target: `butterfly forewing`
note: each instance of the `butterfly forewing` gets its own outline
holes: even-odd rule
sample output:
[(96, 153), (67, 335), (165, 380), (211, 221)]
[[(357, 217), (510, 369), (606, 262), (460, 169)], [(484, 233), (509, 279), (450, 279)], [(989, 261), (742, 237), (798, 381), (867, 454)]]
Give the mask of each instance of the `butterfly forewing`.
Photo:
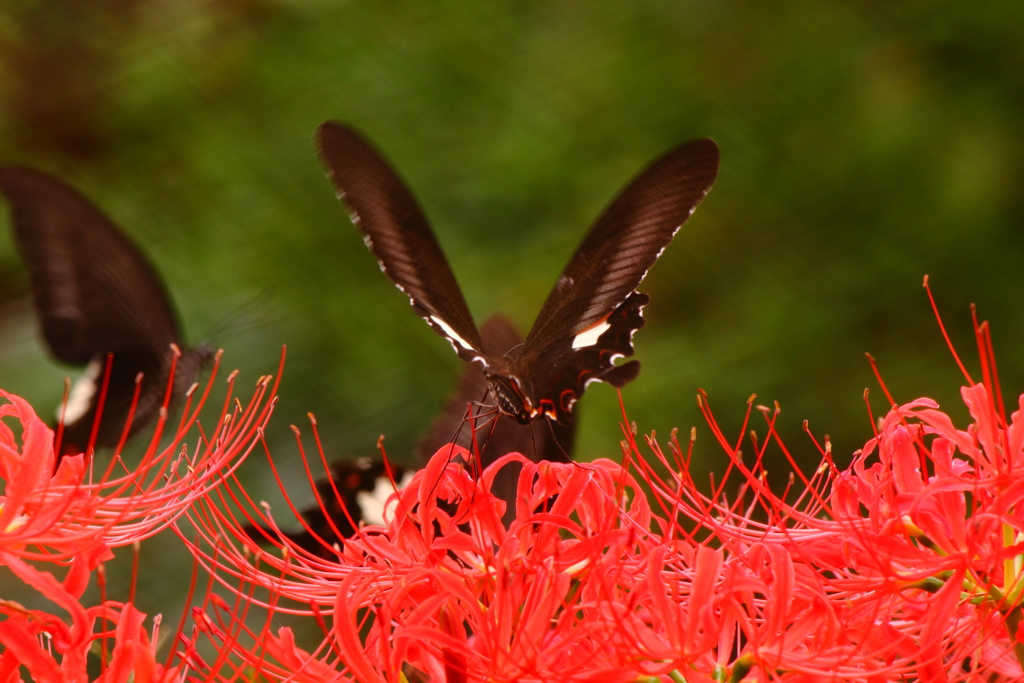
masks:
[(616, 358), (633, 355), (632, 334), (644, 324), (642, 309), (650, 299), (634, 290), (710, 188), (718, 174), (718, 147), (712, 140), (699, 140), (681, 145), (654, 162), (622, 191), (597, 221), (568, 264), (545, 303), (524, 344), (505, 354), (483, 347), (463, 297), (424, 216), (407, 189), (378, 153), (349, 128), (330, 122), (319, 128), (320, 151), (336, 184), (385, 273), (409, 296), (415, 309), (438, 332), (449, 339), (462, 359), (481, 361), (490, 393), (502, 412), (524, 425), (544, 415), (567, 428), (573, 406), (591, 381), (603, 380), (619, 388), (635, 378), (640, 368), (636, 360), (616, 367)]
[[(25, 168), (0, 168), (0, 189), (10, 204), (16, 241), (28, 269), (35, 308), (47, 345), (55, 359), (73, 365), (91, 364), (85, 376), (76, 383), (65, 409), (60, 455), (84, 451), (92, 437), (103, 382), (107, 385), (101, 421), (95, 439), (96, 446), (111, 446), (119, 442), (133, 404), (137, 375), (144, 377), (131, 426), (131, 433), (143, 427), (160, 411), (173, 359), (171, 344), (179, 344), (179, 329), (171, 302), (158, 275), (139, 250), (104, 213), (76, 191), (48, 175)], [(180, 394), (192, 381), (209, 352), (203, 348), (185, 351), (177, 364), (174, 394)], [(110, 374), (102, 376), (110, 361)]]
[(177, 321), (161, 281), (141, 253), (97, 207), (68, 186), (44, 174), (29, 169), (8, 167), (0, 169), (0, 188), (11, 205), (13, 224), (18, 244), (28, 268), (34, 300), (46, 341), (55, 358), (70, 364), (85, 364), (99, 353), (146, 349), (162, 353), (179, 340)]
[(541, 310), (527, 338), (523, 354), (527, 362), (543, 355), (553, 346), (571, 339), (602, 321), (634, 291), (676, 233), (710, 189), (717, 175), (719, 156), (718, 146), (709, 138), (683, 144), (656, 160), (624, 189), (600, 217), (570, 260)]
[(479, 360), (484, 361), (480, 338), (464, 298), (447, 261), (421, 209), (409, 190), (380, 154), (357, 133), (339, 123), (327, 122), (318, 129), (320, 155), (329, 170), (329, 176), (352, 215), (353, 221), (364, 235), (368, 246), (378, 260), (383, 271), (409, 298), (414, 308), (437, 332), (451, 341), (457, 353), (466, 361)]

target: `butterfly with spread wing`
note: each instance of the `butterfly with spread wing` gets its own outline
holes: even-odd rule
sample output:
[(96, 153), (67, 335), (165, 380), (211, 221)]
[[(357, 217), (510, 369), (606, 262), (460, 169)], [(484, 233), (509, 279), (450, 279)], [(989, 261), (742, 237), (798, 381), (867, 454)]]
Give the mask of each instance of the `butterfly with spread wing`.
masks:
[(439, 334), (448, 340), (463, 361), (479, 363), (499, 411), (523, 424), (542, 417), (563, 425), (569, 424), (573, 407), (591, 381), (603, 381), (620, 388), (639, 374), (639, 360), (616, 365), (616, 359), (633, 355), (632, 334), (644, 324), (642, 310), (650, 298), (635, 289), (711, 187), (718, 173), (719, 147), (709, 138), (688, 142), (663, 155), (626, 186), (596, 222), (570, 260), (544, 304), (524, 343), (508, 353), (488, 347), (479, 333), (447, 261), (418, 203), (394, 170), (374, 148), (350, 127), (329, 121), (318, 129), (319, 153), (342, 200), (384, 273), (408, 296), (415, 311)]
[[(139, 374), (143, 377), (129, 433), (136, 433), (160, 412), (174, 360), (172, 345), (181, 345), (181, 334), (172, 303), (159, 276), (141, 252), (101, 210), (76, 191), (50, 175), (23, 167), (0, 167), (0, 189), (10, 205), (15, 238), (29, 274), (33, 302), (45, 342), (52, 356), (64, 364), (88, 366), (85, 374), (75, 383), (63, 412), (64, 426), (58, 455), (84, 452), (88, 446), (107, 447), (118, 444), (130, 412)], [(173, 395), (180, 396), (194, 380), (202, 364), (213, 355), (208, 348), (183, 349), (175, 367)], [(99, 424), (95, 426), (103, 383), (108, 384)]]
[[(615, 366), (617, 357), (633, 355), (632, 335), (644, 322), (641, 312), (649, 297), (634, 290), (711, 186), (717, 174), (718, 148), (712, 140), (700, 140), (683, 145), (663, 156), (632, 182), (603, 214), (570, 261), (524, 342), (514, 324), (498, 315), (490, 318), (478, 332), (449, 266), (417, 202), (387, 162), (358, 133), (340, 124), (329, 122), (319, 128), (320, 154), (339, 193), (385, 274), (409, 297), (416, 312), (453, 345), (457, 354), (470, 363), (460, 381), (459, 387), (418, 448), (423, 462), (448, 442), (479, 449), (482, 468), (513, 450), (540, 460), (569, 461), (574, 437), (573, 405), (590, 381), (601, 380), (621, 388), (639, 373), (638, 360)], [(303, 530), (283, 534), (293, 543), (314, 554), (328, 556), (363, 522), (378, 519), (379, 511), (366, 509), (372, 491), (382, 489), (383, 462), (366, 460), (334, 462), (329, 478), (315, 484), (322, 504), (303, 511)], [(518, 468), (507, 467), (495, 478), (493, 492), (506, 502), (505, 525), (514, 517)], [(501, 413), (492, 426), (474, 433), (482, 412), (472, 405), (489, 391), (495, 396)], [(274, 540), (268, 529), (250, 525), (244, 532), (259, 542)]]

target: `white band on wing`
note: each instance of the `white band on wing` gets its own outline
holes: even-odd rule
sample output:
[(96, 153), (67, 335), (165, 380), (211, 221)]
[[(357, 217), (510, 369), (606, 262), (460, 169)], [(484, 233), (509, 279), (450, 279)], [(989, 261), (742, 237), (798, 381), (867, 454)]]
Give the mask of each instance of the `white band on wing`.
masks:
[(84, 373), (73, 385), (68, 397), (67, 404), (62, 408), (58, 406), (57, 415), (59, 420), (63, 409), (63, 419), (65, 424), (73, 424), (85, 415), (93, 404), (93, 399), (97, 393), (97, 383), (101, 375), (105, 362), (105, 357), (97, 356), (90, 361)]
[(572, 345), (572, 349), (577, 349), (595, 345), (601, 335), (611, 327), (606, 318), (596, 324), (576, 335), (573, 340)]
[(456, 342), (468, 351), (479, 352), (477, 349), (475, 349), (463, 339), (442, 319), (434, 315), (430, 315), (430, 319), (444, 330), (445, 334), (451, 339)]
[(397, 497), (391, 497), (397, 492), (405, 488), (411, 482), (414, 472), (406, 472), (400, 481), (396, 482), (397, 488), (393, 486), (387, 475), (378, 476), (375, 482), (375, 488), (371, 491), (360, 491), (356, 493), (356, 498), (362, 512), (362, 519), (367, 524), (386, 526), (391, 520), (398, 501)]

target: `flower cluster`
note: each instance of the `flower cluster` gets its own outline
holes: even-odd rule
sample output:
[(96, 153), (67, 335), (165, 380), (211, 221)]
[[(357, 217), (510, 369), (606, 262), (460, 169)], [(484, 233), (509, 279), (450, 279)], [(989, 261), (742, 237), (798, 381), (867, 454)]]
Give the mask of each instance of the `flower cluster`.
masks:
[[(762, 464), (769, 448), (790, 454), (775, 429), (778, 411), (760, 409), (766, 425), (748, 442), (726, 438), (702, 394), (699, 400), (714, 441), (726, 456), (726, 474), (705, 488), (689, 475), (697, 430), (685, 444), (673, 433), (666, 444), (625, 429), (624, 462), (538, 463), (511, 452), (478, 474), (472, 453), (454, 445), (443, 448), (393, 497), (383, 525), (361, 525), (352, 537), (314, 553), (292, 540), (247, 495), (233, 474), (239, 462), (261, 439), (273, 391), (264, 380), (247, 408), (223, 409), (215, 432), (202, 436), (194, 455), (175, 455), (194, 415), (184, 420), (171, 447), (150, 449), (138, 467), (117, 478), (109, 472), (93, 484), (82, 456), (65, 457), (54, 471), (53, 436), (22, 400), (4, 393), (0, 416), (14, 418), (18, 431), (0, 420), (0, 474), (6, 485), (0, 516), (0, 562), (68, 617), (0, 601), (0, 680), (17, 680), (22, 668), (35, 680), (87, 680), (88, 653), (100, 649), (103, 680), (357, 681), (361, 683), (621, 681), (625, 682), (856, 681), (1024, 681), (1024, 395), (1016, 412), (1004, 413), (985, 326), (977, 326), (985, 379), (961, 390), (972, 421), (962, 429), (929, 398), (893, 406), (845, 469), (836, 464), (826, 439), (819, 466), (809, 477), (796, 468), (782, 491), (773, 488)], [(177, 634), (167, 660), (159, 663), (142, 615), (129, 603), (81, 604), (85, 584), (114, 548), (145, 538), (170, 524), (213, 586), (192, 609), (193, 631)], [(494, 484), (505, 466), (519, 470), (512, 522)], [(38, 567), (44, 562), (67, 566), (62, 580)], [(253, 540), (253, 525), (266, 528), (267, 548)], [(740, 434), (747, 433), (754, 401)]]
[[(632, 681), (1024, 681), (1021, 602), (1024, 591), (1024, 477), (1024, 404), (1008, 418), (1001, 412), (991, 376), (961, 392), (974, 422), (961, 430), (928, 398), (893, 407), (846, 469), (837, 467), (826, 441), (821, 464), (809, 478), (797, 470), (783, 492), (774, 491), (761, 464), (768, 447), (788, 452), (775, 430), (776, 413), (763, 408), (767, 438), (752, 440), (753, 457), (744, 458), (737, 443), (726, 438), (701, 396), (710, 431), (728, 458), (727, 476), (707, 492), (688, 476), (696, 431), (685, 449), (673, 433), (667, 447), (626, 430), (625, 463), (535, 463), (511, 453), (475, 478), (464, 463), (473, 456), (456, 447), (443, 448), (395, 499), (386, 526), (364, 526), (328, 559), (314, 556), (280, 535), (275, 551), (261, 550), (243, 531), (225, 497), (206, 496), (190, 513), (206, 541), (190, 548), (236, 597), (236, 605), (212, 602), (200, 628), (222, 653), (230, 651), (236, 671), (259, 669), (266, 678), (293, 681)], [(322, 640), (303, 646), (289, 627), (250, 629), (236, 616), (242, 604), (313, 619), (322, 628)], [(490, 491), (498, 471), (513, 462), (520, 466), (515, 518), (507, 529), (502, 524), (505, 503)]]
[(158, 662), (155, 644), (157, 627), (146, 628), (145, 616), (130, 603), (104, 599), (95, 605), (83, 605), (83, 595), (92, 578), (118, 547), (131, 546), (171, 525), (197, 499), (219, 486), (257, 443), (270, 412), (273, 388), (265, 377), (246, 409), (226, 402), (215, 429), (190, 450), (182, 441), (195, 423), (210, 386), (195, 406), (187, 406), (182, 421), (169, 443), (159, 446), (155, 438), (136, 466), (129, 469), (117, 454), (106, 472), (95, 478), (92, 461), (85, 453), (56, 458), (53, 433), (23, 399), (0, 390), (0, 479), (4, 485), (0, 503), (0, 563), (24, 583), (34, 602), (51, 604), (51, 609), (31, 609), (7, 598), (0, 601), (0, 681), (19, 681), (23, 671), (34, 681), (88, 681), (98, 669), (103, 682), (181, 680), (181, 662)]

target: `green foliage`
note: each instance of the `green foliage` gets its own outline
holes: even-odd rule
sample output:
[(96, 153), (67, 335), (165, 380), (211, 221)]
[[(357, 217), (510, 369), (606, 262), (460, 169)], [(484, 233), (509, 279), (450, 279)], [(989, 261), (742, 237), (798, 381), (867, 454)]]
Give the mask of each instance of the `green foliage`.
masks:
[[(1024, 386), (1024, 318), (1019, 312), (1024, 130), (1024, 52), (1019, 34), (1024, 7), (1018, 3), (770, 3), (645, 1), (627, 3), (303, 2), (292, 0), (96, 1), (24, 0), (1, 9), (0, 158), (56, 172), (92, 197), (144, 246), (173, 291), (190, 341), (211, 338), (247, 381), (275, 368), (280, 344), (288, 343), (288, 361), (273, 441), (279, 457), (292, 448), (287, 425), (315, 412), (331, 456), (371, 454), (378, 434), (387, 434), (390, 456), (409, 461), (416, 441), (455, 383), (461, 364), (379, 272), (336, 200), (312, 151), (312, 130), (330, 117), (364, 129), (400, 170), (430, 215), (478, 321), (500, 310), (527, 328), (574, 246), (606, 202), (649, 160), (682, 139), (711, 135), (723, 148), (719, 183), (642, 286), (654, 298), (636, 347), (645, 370), (624, 392), (630, 415), (643, 430), (699, 425), (695, 390), (706, 388), (719, 416), (737, 429), (748, 394), (780, 403), (787, 442), (816, 463), (799, 423), (832, 435), (837, 458), (844, 459), (871, 434), (861, 394), (869, 386), (876, 415), (888, 409), (862, 353), (875, 355), (897, 401), (928, 394), (948, 404), (957, 375), (919, 284), (928, 273), (961, 354), (972, 358), (968, 303), (993, 321), (1004, 386), (1011, 397)], [(65, 369), (53, 367), (33, 340), (24, 273), (5, 228), (0, 235), (0, 383), (43, 406), (57, 405)], [(616, 455), (618, 408), (613, 390), (595, 384), (581, 403), (580, 455)]]

